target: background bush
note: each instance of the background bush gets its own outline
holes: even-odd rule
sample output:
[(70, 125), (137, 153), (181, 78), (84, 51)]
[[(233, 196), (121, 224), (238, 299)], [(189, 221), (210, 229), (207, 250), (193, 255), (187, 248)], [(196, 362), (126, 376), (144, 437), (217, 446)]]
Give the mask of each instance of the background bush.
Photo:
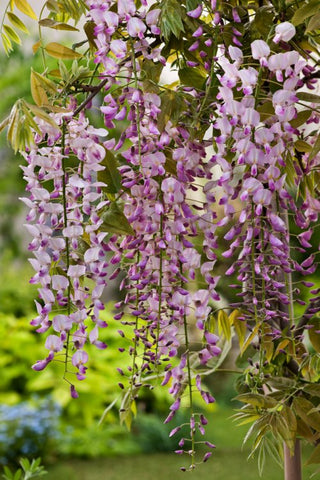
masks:
[(59, 424), (61, 409), (59, 405), (51, 400), (34, 399), (32, 402), (22, 402), (12, 406), (4, 405), (0, 406), (0, 464), (13, 464), (19, 460), (22, 456), (31, 459), (40, 456), (48, 456), (56, 447), (56, 443), (59, 438)]

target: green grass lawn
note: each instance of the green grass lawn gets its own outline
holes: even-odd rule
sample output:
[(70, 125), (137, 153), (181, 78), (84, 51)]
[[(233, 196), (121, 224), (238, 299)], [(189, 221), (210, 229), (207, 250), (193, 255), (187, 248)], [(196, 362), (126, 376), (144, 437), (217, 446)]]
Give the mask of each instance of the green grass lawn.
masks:
[[(185, 473), (180, 471), (180, 467), (183, 463), (182, 458), (174, 454), (155, 454), (141, 455), (103, 459), (92, 461), (67, 461), (60, 463), (49, 469), (49, 474), (46, 478), (49, 480), (65, 479), (72, 480), (159, 480), (173, 479), (179, 480), (191, 475), (193, 480), (255, 480), (259, 478), (256, 466), (254, 462), (246, 463), (246, 454), (240, 451), (229, 450), (231, 451), (218, 452), (205, 464), (199, 465), (196, 470), (191, 473)], [(283, 476), (282, 471), (271, 462), (263, 476), (263, 480), (280, 480)]]
[[(49, 473), (46, 479), (52, 480), (164, 480), (173, 478), (177, 480), (182, 479), (187, 475), (192, 475), (192, 480), (255, 480), (259, 479), (257, 464), (255, 460), (247, 460), (249, 449), (242, 450), (241, 446), (243, 437), (246, 431), (245, 427), (236, 427), (230, 418), (233, 412), (231, 408), (218, 408), (210, 417), (210, 428), (208, 432), (210, 438), (217, 446), (213, 455), (207, 463), (199, 465), (192, 474), (179, 471), (181, 466), (188, 466), (189, 457), (177, 455), (173, 453), (154, 453), (115, 457), (91, 460), (80, 460), (74, 459), (59, 461), (54, 465), (47, 467)], [(262, 476), (263, 480), (283, 480), (283, 472), (273, 459), (267, 459), (265, 470)], [(304, 469), (304, 480), (307, 480), (315, 469), (309, 467)]]

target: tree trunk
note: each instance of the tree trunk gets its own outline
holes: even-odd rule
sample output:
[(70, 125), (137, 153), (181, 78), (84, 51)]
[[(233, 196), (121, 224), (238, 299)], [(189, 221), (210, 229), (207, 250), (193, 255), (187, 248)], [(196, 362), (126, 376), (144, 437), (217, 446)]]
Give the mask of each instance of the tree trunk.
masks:
[(284, 444), (284, 480), (302, 480), (301, 461), (301, 453), (300, 440), (296, 440), (295, 447), (294, 455), (291, 457), (290, 452), (286, 444)]

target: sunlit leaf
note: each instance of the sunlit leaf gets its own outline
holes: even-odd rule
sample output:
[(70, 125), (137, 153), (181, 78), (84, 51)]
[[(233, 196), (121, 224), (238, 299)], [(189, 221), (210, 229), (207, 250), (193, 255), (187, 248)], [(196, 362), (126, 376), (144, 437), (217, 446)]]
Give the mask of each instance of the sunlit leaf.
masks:
[(14, 0), (14, 2), (16, 6), (21, 12), (35, 20), (37, 20), (37, 17), (31, 6), (27, 0)]
[(95, 41), (94, 28), (95, 30), (95, 23), (91, 21), (89, 21), (85, 23), (83, 28), (89, 42), (90, 48), (92, 49), (96, 49), (97, 47)]
[(54, 42), (51, 42), (45, 46), (45, 50), (47, 54), (55, 58), (62, 59), (71, 59), (80, 58), (83, 56), (82, 55), (75, 51), (58, 43)]
[(39, 41), (35, 43), (32, 47), (33, 54), (36, 54), (39, 49), (41, 45), (41, 41), (39, 39)]
[(277, 412), (277, 421), (276, 423), (278, 432), (279, 432), (283, 440), (287, 445), (292, 455), (294, 453), (295, 445), (297, 430), (297, 422), (296, 417), (289, 406), (284, 405), (282, 409)]
[(201, 72), (199, 69), (188, 67), (187, 67), (180, 69), (178, 72), (179, 78), (182, 84), (186, 86), (189, 86), (194, 87), (198, 89), (203, 89), (206, 79), (206, 78)]
[(279, 377), (273, 377), (268, 380), (268, 385), (278, 390), (287, 390), (292, 388), (295, 386), (295, 382), (293, 379), (285, 377), (277, 376)]
[(228, 317), (228, 316), (224, 310), (219, 310), (218, 315), (218, 324), (219, 334), (223, 333), (224, 337), (229, 341), (231, 338), (231, 328), (230, 321)]
[(317, 155), (320, 150), (320, 134), (319, 134), (313, 146), (312, 145), (312, 150), (310, 152), (308, 160), (309, 162), (313, 159), (314, 159), (316, 155)]
[(295, 128), (297, 128), (305, 124), (306, 122), (309, 118), (311, 114), (311, 111), (309, 110), (298, 111), (296, 118), (290, 121), (290, 124)]
[(245, 393), (237, 396), (236, 399), (237, 400), (243, 403), (247, 403), (254, 406), (267, 409), (270, 408), (274, 408), (278, 403), (276, 400), (269, 396), (264, 395), (260, 394), (250, 393)]
[(309, 384), (305, 386), (304, 386), (303, 390), (312, 396), (320, 397), (320, 384)]
[(301, 419), (308, 425), (314, 429), (318, 432), (320, 432), (320, 412), (310, 412), (314, 409), (314, 404), (308, 400), (302, 397), (295, 397), (293, 401), (293, 405), (295, 410)]
[(38, 78), (39, 77), (35, 74), (37, 73), (32, 70), (31, 71), (30, 81), (31, 91), (32, 97), (36, 105), (40, 106), (47, 105), (49, 102), (46, 92)]
[(320, 12), (319, 12), (316, 14), (311, 18), (310, 19), (307, 26), (306, 32), (309, 32), (320, 29)]
[(118, 193), (121, 187), (121, 176), (118, 170), (118, 164), (116, 159), (111, 151), (107, 151), (104, 160), (100, 163), (104, 166), (104, 170), (98, 171), (98, 180), (105, 183), (107, 186), (103, 188), (107, 193), (111, 193), (113, 194)]
[(233, 324), (234, 327), (239, 340), (240, 349), (243, 345), (245, 340), (246, 330), (247, 330), (246, 323), (244, 320), (239, 319), (240, 316), (241, 318), (241, 312), (238, 310), (234, 310), (229, 316), (229, 320), (231, 325)]
[(308, 330), (309, 338), (312, 345), (316, 352), (320, 353), (320, 332), (319, 334), (320, 328), (320, 319), (316, 319), (318, 318), (312, 320), (311, 325), (313, 325), (313, 327), (312, 328)]
[(295, 147), (297, 151), (302, 153), (309, 152), (312, 150), (312, 146), (308, 143), (302, 140), (297, 140), (294, 144)]
[(301, 24), (302, 23), (308, 18), (317, 13), (319, 9), (319, 1), (317, 0), (312, 0), (308, 3), (304, 2), (302, 6), (296, 10), (292, 18), (291, 19), (291, 23), (296, 26)]
[(46, 8), (51, 11), (57, 13), (59, 12), (59, 6), (56, 0), (47, 0), (46, 3)]
[(27, 106), (34, 115), (42, 119), (53, 127), (59, 129), (59, 127), (53, 118), (46, 112), (41, 108), (35, 105), (30, 104), (26, 102), (26, 104)]
[(7, 55), (13, 50), (12, 46), (12, 42), (10, 41), (9, 37), (2, 32), (1, 35), (3, 46)]
[(39, 24), (41, 26), (46, 27), (58, 30), (75, 31), (79, 31), (79, 29), (70, 25), (66, 23), (54, 21), (54, 20), (50, 18), (40, 19)]
[(272, 331), (271, 327), (263, 326), (263, 334), (261, 340), (261, 347), (264, 352), (265, 352), (265, 356), (268, 362), (270, 362), (273, 356), (274, 348), (274, 343), (272, 337)]
[(178, 39), (183, 31), (184, 33), (184, 26), (181, 18), (182, 14), (181, 4), (176, 0), (165, 0), (162, 5), (161, 12), (160, 23), (160, 27), (165, 40), (169, 40), (171, 33)]
[(126, 217), (114, 201), (106, 210), (101, 216), (103, 222), (101, 226), (100, 225), (100, 230), (110, 233), (114, 233), (122, 235), (133, 235), (134, 232)]
[(314, 449), (312, 453), (308, 459), (305, 465), (316, 464), (320, 463), (320, 444), (314, 448)]
[(10, 21), (14, 27), (15, 27), (28, 34), (29, 32), (29, 31), (25, 25), (19, 18), (19, 17), (12, 12), (7, 12), (7, 16)]
[(306, 102), (316, 103), (320, 103), (320, 96), (318, 95), (307, 92), (299, 92), (295, 95), (297, 96), (299, 100)]
[(254, 328), (253, 330), (248, 336), (240, 349), (241, 355), (245, 352), (256, 336), (257, 335), (260, 328), (260, 326), (258, 323)]

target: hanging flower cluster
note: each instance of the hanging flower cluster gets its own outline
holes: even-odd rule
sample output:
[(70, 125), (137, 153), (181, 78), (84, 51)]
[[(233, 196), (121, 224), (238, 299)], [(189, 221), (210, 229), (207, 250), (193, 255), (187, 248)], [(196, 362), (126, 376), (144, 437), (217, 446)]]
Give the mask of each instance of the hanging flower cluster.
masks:
[[(190, 315), (195, 316), (204, 341), (203, 348), (198, 354), (202, 364), (206, 364), (214, 356), (219, 354), (220, 350), (216, 345), (218, 338), (205, 329), (205, 323), (210, 312), (209, 299), (219, 300), (215, 287), (218, 279), (212, 276), (215, 254), (208, 255), (204, 262), (191, 239), (199, 234), (199, 213), (190, 208), (188, 197), (194, 189), (195, 180), (210, 175), (205, 166), (206, 151), (201, 144), (192, 140), (186, 128), (175, 128), (168, 122), (162, 132), (158, 129), (158, 117), (161, 111), (161, 97), (155, 93), (142, 92), (139, 81), (140, 67), (135, 58), (141, 52), (146, 59), (164, 63), (159, 49), (153, 49), (152, 54), (148, 54), (149, 43), (144, 36), (150, 33), (158, 35), (160, 31), (157, 22), (160, 12), (157, 8), (146, 13), (143, 9), (138, 11), (133, 2), (114, 2), (99, 4), (90, 2), (90, 14), (96, 24), (95, 31), (98, 46), (97, 61), (102, 62), (111, 86), (119, 76), (127, 79), (127, 85), (122, 87), (120, 95), (108, 93), (101, 108), (107, 128), (114, 128), (117, 121), (129, 120), (129, 127), (121, 134), (119, 142), (109, 142), (108, 147), (120, 152), (126, 163), (119, 168), (125, 193), (123, 197), (125, 215), (135, 233), (118, 242), (119, 249), (118, 260), (124, 259), (127, 276), (122, 286), (127, 292), (125, 299), (117, 305), (121, 311), (115, 317), (121, 319), (126, 308), (136, 318), (134, 347), (130, 349), (133, 359), (131, 387), (133, 391), (141, 384), (141, 373), (157, 371), (162, 358), (167, 362), (177, 356), (180, 346), (186, 350), (178, 368), (167, 363), (164, 385), (172, 378), (170, 391), (174, 399), (167, 421), (171, 419), (178, 410), (187, 385), (191, 380), (189, 324)], [(187, 286), (189, 281), (195, 280), (197, 272), (207, 283), (207, 288), (189, 292)], [(190, 451), (193, 458), (195, 425), (203, 430), (204, 420), (195, 420), (192, 412), (190, 427), (192, 447)], [(127, 43), (113, 38), (115, 27), (123, 24), (129, 37)], [(196, 385), (207, 404), (213, 402), (213, 397), (202, 389), (199, 375)], [(111, 51), (120, 59), (117, 63), (105, 54)], [(141, 367), (137, 366), (138, 351), (143, 351)], [(169, 149), (172, 153), (170, 172), (168, 168), (167, 157)], [(192, 410), (192, 385), (189, 385), (189, 402)], [(129, 149), (122, 148), (127, 138), (132, 143)], [(210, 211), (207, 218), (214, 219), (214, 214)], [(111, 8), (116, 5), (117, 13)], [(209, 227), (204, 223), (206, 232)], [(126, 51), (129, 44), (131, 51)]]
[[(98, 231), (102, 221), (98, 213), (105, 204), (102, 195), (103, 183), (97, 181), (96, 176), (97, 172), (104, 168), (101, 164), (106, 152), (100, 141), (99, 137), (107, 135), (106, 130), (92, 128), (82, 113), (78, 119), (74, 119), (68, 114), (64, 117), (57, 114), (52, 119), (56, 121), (56, 128), (38, 118), (39, 131), (35, 136), (35, 146), (24, 155), (28, 165), (22, 167), (30, 196), (22, 199), (29, 208), (26, 227), (33, 238), (29, 246), (34, 255), (30, 262), (36, 272), (30, 282), (40, 284), (39, 295), (42, 302), (36, 302), (38, 315), (31, 323), (38, 327), (37, 332), (46, 332), (51, 326), (54, 332), (46, 338), (46, 347), (49, 351), (47, 358), (36, 363), (33, 368), (40, 371), (54, 358), (55, 354), (70, 357), (71, 362), (78, 372), (77, 376), (80, 381), (85, 378), (86, 364), (88, 356), (83, 347), (88, 339), (100, 349), (107, 346), (98, 340), (98, 328), (107, 326), (99, 317), (99, 313), (104, 307), (100, 299), (106, 283), (106, 264), (105, 255), (108, 248), (104, 242), (105, 233)], [(88, 317), (92, 320), (92, 328), (89, 334), (85, 322)], [(90, 291), (86, 284), (85, 279), (90, 279)], [(77, 395), (72, 384), (72, 396)], [(49, 319), (50, 312), (54, 316)]]
[[(300, 265), (292, 259), (290, 248), (290, 235), (286, 212), (293, 211), (298, 226), (303, 229), (309, 226), (309, 212), (304, 215), (297, 208), (290, 191), (290, 186), (286, 181), (285, 167), (294, 153), (295, 143), (303, 133), (289, 123), (297, 117), (297, 91), (303, 84), (302, 79), (307, 64), (296, 51), (272, 54), (269, 46), (264, 40), (255, 40), (251, 45), (252, 57), (260, 62), (260, 68), (246, 67), (241, 50), (232, 46), (218, 60), (223, 72), (219, 77), (220, 85), (215, 111), (219, 114), (214, 120), (214, 128), (220, 133), (216, 140), (217, 150), (211, 161), (220, 167), (222, 174), (217, 182), (223, 192), (221, 200), (226, 207), (224, 225), (233, 221), (231, 229), (225, 234), (225, 239), (232, 242), (229, 249), (222, 254), (226, 259), (238, 255), (226, 273), (230, 275), (237, 271), (242, 301), (234, 305), (246, 310), (242, 320), (250, 321), (253, 317), (256, 330), (262, 326), (267, 329), (272, 337), (277, 338), (285, 328), (294, 326), (294, 311), (278, 306), (292, 304), (290, 297), (292, 290), (291, 275), (295, 270), (304, 275), (315, 273), (314, 255)], [(278, 85), (276, 91), (264, 99), (262, 104), (271, 106), (271, 114), (263, 121), (259, 112), (261, 88), (259, 80), (262, 74)], [(294, 27), (287, 22), (276, 27), (275, 43), (290, 40), (295, 33)], [(242, 210), (236, 217), (232, 202), (238, 198), (242, 203)], [(298, 238), (302, 247), (308, 246), (303, 232)], [(233, 154), (231, 163), (225, 158), (230, 150)], [(297, 186), (302, 179), (300, 170), (296, 179)], [(239, 102), (236, 98), (241, 90), (244, 95)]]

